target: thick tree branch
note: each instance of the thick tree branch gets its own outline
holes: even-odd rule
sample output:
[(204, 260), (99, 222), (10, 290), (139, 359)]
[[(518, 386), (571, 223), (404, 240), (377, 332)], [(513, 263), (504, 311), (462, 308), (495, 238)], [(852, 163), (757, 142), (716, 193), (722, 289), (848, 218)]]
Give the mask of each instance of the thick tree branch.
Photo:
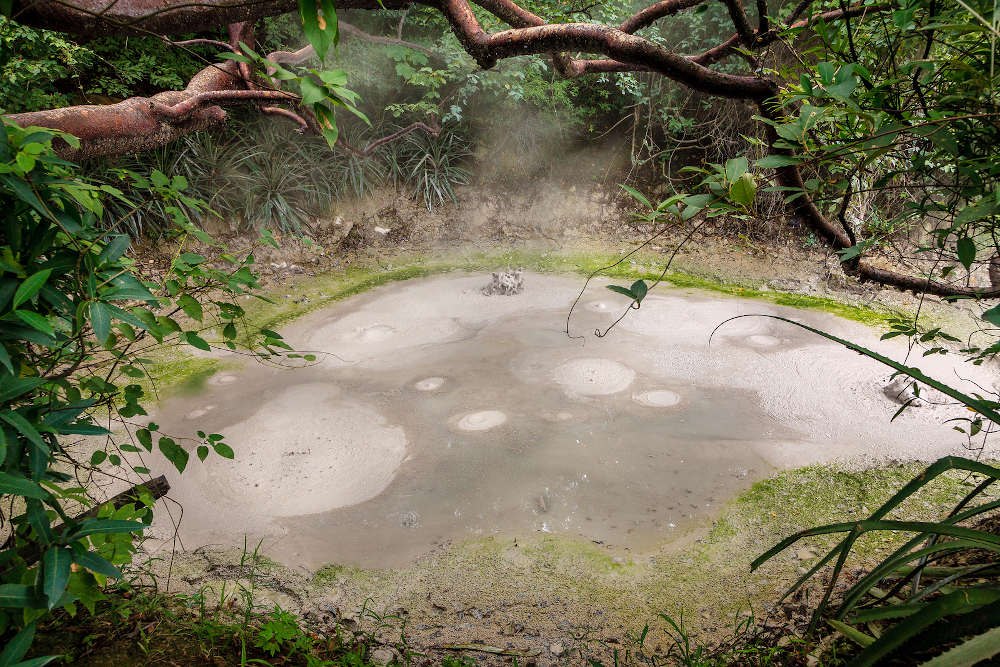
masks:
[(603, 53), (620, 62), (643, 65), (695, 90), (723, 97), (756, 100), (763, 100), (774, 95), (777, 89), (771, 81), (751, 76), (740, 76), (717, 72), (704, 67), (685, 57), (639, 37), (608, 26), (582, 23), (555, 24), (511, 29), (490, 35), (483, 30), (466, 0), (442, 0), (442, 7), (461, 43), (483, 68), (490, 68), (500, 59), (522, 55), (577, 50), (593, 53)]
[(217, 91), (231, 91), (239, 86), (236, 63), (228, 62), (207, 67), (194, 76), (183, 91), (167, 91), (148, 98), (136, 97), (112, 105), (86, 105), (9, 115), (9, 119), (21, 126), (39, 126), (66, 131), (80, 139), (80, 149), (74, 149), (63, 143), (56, 149), (63, 158), (81, 160), (100, 156), (133, 153), (158, 147), (194, 131), (222, 127), (227, 114), (218, 106), (202, 106), (178, 119), (158, 115), (153, 109), (165, 108), (170, 109), (202, 94)]
[(299, 133), (307, 133), (311, 128), (308, 122), (299, 114), (284, 108), (273, 106), (263, 106), (259, 108), (261, 112), (268, 115), (277, 115), (291, 120), (297, 124)]
[[(82, 38), (91, 38), (109, 35), (126, 35), (171, 34), (202, 31), (233, 23), (248, 21), (297, 11), (297, 0), (196, 0), (171, 2), (162, 0), (13, 0), (12, 18), (21, 24), (69, 33)], [(410, 6), (411, 0), (338, 0), (338, 10), (351, 9), (400, 9)]]
[(741, 0), (723, 0), (738, 34), (741, 42), (748, 47), (753, 46), (756, 40), (756, 34), (750, 24)]
[(277, 90), (221, 90), (204, 92), (189, 97), (183, 101), (170, 106), (151, 99), (150, 108), (155, 115), (173, 122), (186, 120), (194, 113), (206, 105), (215, 105), (225, 103), (248, 103), (270, 101), (279, 101), (295, 103), (301, 101), (299, 96), (285, 91)]

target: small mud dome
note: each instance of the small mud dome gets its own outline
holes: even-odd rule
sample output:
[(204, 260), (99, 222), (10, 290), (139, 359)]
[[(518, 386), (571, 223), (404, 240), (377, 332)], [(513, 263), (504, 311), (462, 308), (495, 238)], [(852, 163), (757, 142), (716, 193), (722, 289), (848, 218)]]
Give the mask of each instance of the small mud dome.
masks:
[(511, 296), (519, 294), (523, 291), (524, 287), (523, 269), (518, 269), (492, 273), (491, 280), (483, 289), (483, 294), (488, 296), (497, 295)]
[[(552, 532), (639, 551), (653, 548), (774, 469), (832, 460), (930, 459), (961, 451), (961, 437), (942, 422), (954, 412), (932, 403), (888, 421), (899, 405), (883, 392), (890, 371), (877, 363), (789, 325), (765, 318), (741, 318), (722, 327), (709, 345), (709, 332), (728, 317), (758, 313), (783, 314), (902, 360), (906, 347), (896, 341), (878, 341), (878, 332), (829, 315), (781, 308), (758, 302), (666, 289), (651, 294), (604, 339), (588, 335), (624, 313), (629, 301), (596, 284), (582, 299), (571, 322), (572, 338), (564, 332), (566, 314), (583, 281), (577, 279), (530, 274), (531, 289), (514, 300), (484, 295), (482, 275), (430, 278), (378, 289), (309, 315), (282, 331), (296, 350), (317, 352), (320, 362), (304, 369), (283, 369), (252, 364), (209, 382), (201, 395), (171, 399), (153, 417), (168, 434), (192, 438), (196, 429), (224, 434), (237, 459), (193, 461), (181, 477), (160, 463), (185, 511), (179, 534), (188, 549), (209, 543), (235, 545), (264, 538), (264, 552), (287, 563), (312, 567), (332, 562), (369, 567), (396, 567), (457, 540), (495, 535), (518, 536)], [(936, 355), (918, 362), (933, 377), (952, 378), (956, 361)], [(962, 375), (989, 387), (994, 382), (985, 368), (962, 367)]]

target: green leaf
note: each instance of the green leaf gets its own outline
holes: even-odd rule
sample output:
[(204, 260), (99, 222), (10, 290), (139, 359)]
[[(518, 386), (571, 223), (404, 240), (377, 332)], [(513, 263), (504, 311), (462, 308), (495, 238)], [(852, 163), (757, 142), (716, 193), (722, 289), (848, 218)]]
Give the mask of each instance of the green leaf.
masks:
[[(17, 584), (2, 584), (0, 587), (0, 608), (27, 608), (31, 609), (44, 608), (45, 606), (44, 600), (41, 600), (36, 589), (32, 586)], [(1, 660), (0, 664), (4, 664)]]
[(91, 455), (90, 462), (92, 466), (97, 466), (104, 462), (107, 458), (107, 453), (102, 450), (97, 450)]
[[(28, 651), (33, 641), (36, 624), (30, 623), (14, 636), (0, 654), (0, 667), (13, 667)], [(9, 584), (0, 586), (0, 606), (3, 606), (3, 589), (7, 588), (14, 585)]]
[(211, 347), (207, 342), (192, 331), (185, 331), (182, 335), (185, 341), (193, 347), (206, 351), (210, 351)]
[(753, 202), (755, 198), (757, 190), (753, 176), (749, 173), (744, 173), (730, 185), (729, 197), (736, 203), (746, 207), (750, 206)]
[(152, 451), (152, 445), (151, 434), (149, 430), (144, 428), (136, 430), (135, 434), (136, 438), (147, 451)]
[(875, 638), (868, 635), (841, 621), (834, 619), (827, 619), (828, 624), (847, 638), (859, 645), (863, 647), (867, 647), (875, 641)]
[(997, 655), (1000, 651), (1000, 628), (994, 628), (972, 638), (923, 664), (923, 667), (971, 667)]
[(300, 18), (304, 32), (309, 42), (313, 47), (321, 62), (325, 60), (326, 53), (329, 48), (331, 41), (326, 32), (325, 25), (321, 26), (319, 11), (315, 0), (299, 0), (298, 5)]
[(27, 278), (17, 289), (14, 295), (12, 304), (12, 308), (16, 309), (22, 304), (31, 299), (42, 287), (46, 282), (51, 274), (51, 269), (44, 269)]
[(755, 166), (759, 168), (778, 168), (800, 164), (802, 160), (798, 157), (786, 155), (774, 154), (776, 155), (769, 155), (756, 162)]
[(158, 442), (158, 446), (161, 452), (175, 467), (178, 471), (182, 473), (186, 467), (189, 457), (188, 452), (178, 445), (172, 439), (165, 437), (161, 437)]
[(42, 590), (48, 601), (48, 609), (52, 609), (56, 606), (66, 589), (71, 570), (72, 556), (72, 551), (65, 547), (56, 546), (47, 550), (42, 559)]
[(961, 237), (956, 244), (956, 251), (959, 262), (968, 270), (970, 270), (977, 253), (977, 248), (975, 243), (970, 237)]
[(4, 472), (0, 472), (0, 494), (7, 494), (16, 495), (44, 500), (48, 498), (49, 494), (44, 488), (26, 478), (21, 476), (17, 476)]
[(234, 459), (234, 450), (225, 443), (221, 442), (217, 442), (212, 445), (216, 453), (224, 458), (230, 459)]
[(177, 301), (177, 305), (190, 317), (200, 322), (203, 317), (203, 310), (201, 304), (195, 299), (188, 294), (182, 294)]
[(612, 291), (623, 295), (628, 297), (634, 300), (635, 296), (632, 291), (628, 288), (616, 285), (608, 285), (607, 288)]
[(655, 208), (647, 198), (641, 193), (628, 185), (620, 184), (620, 187), (630, 195), (634, 199), (644, 206), (646, 208), (651, 210)]
[(95, 534), (115, 534), (141, 531), (148, 527), (144, 524), (132, 521), (105, 519), (88, 519), (81, 523), (79, 528), (66, 538), (66, 541), (71, 542), (76, 541), (84, 537)]
[(984, 312), (981, 317), (985, 320), (996, 326), (1000, 327), (1000, 305), (991, 308)]
[(41, 315), (32, 311), (16, 310), (13, 312), (27, 325), (53, 338), (55, 333), (54, 329), (49, 323), (47, 319)]
[(747, 171), (749, 167), (748, 159), (744, 156), (730, 159), (725, 162), (725, 174), (728, 182), (733, 183), (742, 177)]
[(47, 379), (37, 377), (15, 378), (11, 378), (7, 376), (0, 376), (3, 382), (0, 386), (0, 403), (5, 403), (46, 383)]
[(648, 288), (644, 280), (641, 279), (634, 282), (631, 286), (630, 290), (634, 298), (637, 302), (641, 302), (648, 292)]
[(116, 261), (121, 257), (131, 244), (131, 240), (129, 236), (125, 235), (116, 235), (111, 238), (98, 257), (98, 262), (102, 265)]
[(74, 562), (92, 571), (105, 576), (115, 578), (121, 578), (122, 574), (120, 570), (111, 563), (96, 553), (87, 551), (73, 554), (73, 562)]
[(14, 372), (13, 366), (8, 352), (7, 351), (5, 346), (0, 342), (0, 362), (8, 371), (12, 376)]
[(205, 461), (208, 455), (210, 450), (206, 445), (201, 445), (197, 447), (197, 455), (199, 459), (203, 462)]
[(90, 322), (96, 338), (101, 345), (104, 345), (108, 339), (111, 331), (111, 322), (110, 311), (104, 303), (96, 301), (89, 303), (90, 318)]
[(37, 448), (42, 455), (47, 458), (49, 454), (49, 448), (36, 429), (27, 419), (17, 412), (0, 413), (0, 419), (8, 423)]
[(312, 106), (326, 99), (328, 95), (325, 88), (317, 85), (311, 80), (307, 78), (303, 78), (300, 82), (300, 89), (303, 105)]

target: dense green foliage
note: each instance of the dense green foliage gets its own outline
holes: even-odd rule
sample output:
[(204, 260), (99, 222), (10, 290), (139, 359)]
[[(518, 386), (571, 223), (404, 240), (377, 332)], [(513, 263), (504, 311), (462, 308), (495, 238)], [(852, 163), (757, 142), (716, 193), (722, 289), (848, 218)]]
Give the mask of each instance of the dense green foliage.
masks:
[[(238, 342), (263, 359), (281, 355), (288, 347), (275, 332), (247, 328), (237, 297), (257, 289), (252, 248), (231, 254), (194, 226), (183, 211), (204, 209), (205, 203), (187, 196), (184, 176), (128, 174), (136, 191), (145, 192), (144, 200), (128, 202), (134, 212), (156, 201), (172, 219), (171, 232), (180, 248), (166, 274), (153, 279), (125, 254), (131, 239), (117, 230), (129, 214), (114, 217), (104, 205), (105, 199), (127, 199), (114, 187), (89, 183), (78, 176), (76, 168), (52, 154), (53, 132), (4, 124), (0, 141), (0, 200), (4, 212), (0, 236), (0, 492), (6, 498), (2, 517), (8, 536), (0, 561), (0, 631), (10, 642), (0, 657), (0, 664), (14, 664), (29, 646), (37, 620), (57, 607), (73, 612), (79, 604), (92, 610), (107, 579), (122, 576), (119, 567), (130, 562), (135, 538), (150, 522), (148, 494), (118, 510), (106, 506), (97, 517), (73, 518), (90, 504), (86, 480), (95, 477), (142, 483), (150, 474), (141, 457), (155, 447), (182, 473), (194, 452), (201, 461), (212, 453), (231, 459), (234, 453), (219, 434), (201, 434), (202, 442), (186, 446), (159, 432), (156, 423), (142, 423), (144, 392), (137, 381), (146, 376), (147, 352), (162, 344), (184, 344), (207, 351), (214, 342), (234, 350)], [(195, 242), (208, 254), (184, 250)]]

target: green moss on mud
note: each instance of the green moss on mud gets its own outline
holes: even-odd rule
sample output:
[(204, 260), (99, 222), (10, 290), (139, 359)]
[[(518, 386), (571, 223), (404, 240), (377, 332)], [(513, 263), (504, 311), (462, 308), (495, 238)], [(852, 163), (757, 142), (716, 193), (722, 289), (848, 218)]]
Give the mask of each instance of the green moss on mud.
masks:
[[(411, 254), (397, 259), (401, 265), (382, 267), (355, 267), (333, 273), (298, 280), (282, 288), (295, 293), (299, 302), (288, 299), (275, 299), (273, 303), (253, 302), (246, 305), (252, 320), (267, 328), (276, 329), (298, 317), (333, 303), (390, 283), (459, 271), (491, 271), (501, 267), (520, 267), (537, 272), (571, 274), (586, 276), (596, 273), (607, 278), (655, 281), (662, 274), (662, 256), (640, 256), (618, 263), (621, 255), (589, 252), (546, 252), (518, 250), (498, 253), (479, 253), (441, 257), (436, 259)], [(772, 291), (757, 283), (724, 282), (717, 279), (671, 270), (663, 280), (677, 288), (702, 290), (730, 296), (760, 300), (778, 305), (825, 312), (873, 326), (884, 326), (899, 313), (847, 304), (831, 298)]]

